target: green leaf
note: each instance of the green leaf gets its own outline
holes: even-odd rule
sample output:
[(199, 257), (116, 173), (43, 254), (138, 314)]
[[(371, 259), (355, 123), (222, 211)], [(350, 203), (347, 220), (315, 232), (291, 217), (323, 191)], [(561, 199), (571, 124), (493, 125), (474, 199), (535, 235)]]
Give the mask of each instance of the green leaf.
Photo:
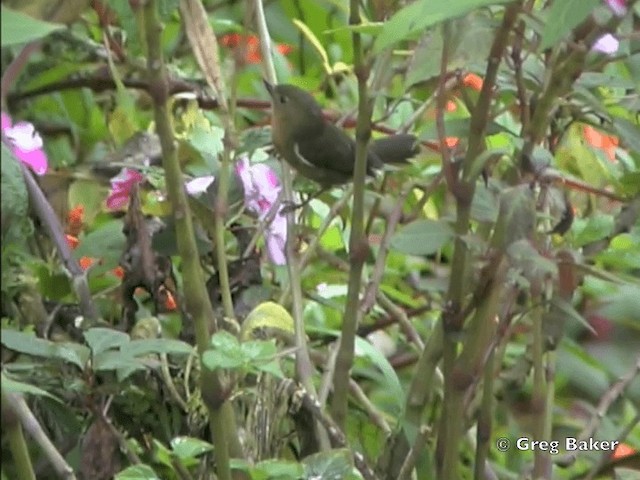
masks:
[(1, 145), (1, 187), (2, 191), (1, 204), (1, 209), (3, 221), (10, 216), (17, 219), (26, 216), (28, 209), (28, 196), (21, 168), (19, 162), (9, 150), (3, 142)]
[(542, 35), (542, 39), (540, 49), (543, 50), (552, 47), (568, 36), (569, 32), (576, 26), (580, 24), (586, 17), (592, 13), (594, 8), (601, 4), (600, 0), (563, 0), (552, 3), (547, 15), (545, 26)]
[(117, 330), (106, 328), (93, 328), (84, 332), (84, 337), (87, 344), (90, 348), (94, 356), (113, 348), (119, 347), (130, 341), (129, 335), (123, 332)]
[(302, 475), (304, 474), (303, 467), (299, 463), (282, 460), (265, 460), (260, 462), (250, 469), (252, 479), (264, 478), (270, 480), (288, 480), (304, 478), (309, 478)]
[(311, 455), (307, 457), (302, 461), (304, 468), (306, 478), (337, 479), (345, 479), (352, 471), (354, 466), (351, 452), (347, 449), (337, 449)]
[(382, 373), (384, 381), (383, 387), (389, 391), (391, 396), (395, 401), (400, 410), (404, 408), (405, 400), (405, 393), (401, 385), (396, 372), (383, 354), (368, 341), (360, 337), (356, 337), (356, 355), (369, 359)]
[(237, 338), (225, 331), (221, 331), (212, 336), (211, 342), (212, 348), (204, 352), (202, 356), (202, 361), (205, 366), (212, 370), (220, 369), (234, 369), (243, 366), (246, 362), (246, 357)]
[(374, 42), (374, 53), (379, 53), (386, 48), (405, 40), (412, 38), (426, 29), (440, 22), (462, 16), (471, 11), (488, 5), (506, 3), (511, 0), (450, 0), (446, 2), (436, 2), (432, 0), (419, 0), (401, 9), (388, 20)]
[(202, 454), (213, 450), (213, 445), (197, 438), (181, 436), (171, 440), (171, 445), (174, 453), (182, 460), (196, 457)]
[(104, 259), (105, 263), (116, 264), (122, 253), (125, 247), (125, 237), (122, 232), (123, 224), (121, 220), (112, 220), (102, 225), (98, 228), (82, 238), (79, 246), (74, 252), (75, 259), (85, 256)]
[(42, 389), (32, 385), (14, 380), (12, 378), (8, 377), (3, 374), (2, 377), (2, 387), (3, 391), (29, 394), (39, 396), (45, 396), (62, 404), (62, 401), (48, 392)]
[(54, 352), (55, 346), (52, 342), (44, 339), (38, 338), (32, 333), (27, 333), (9, 329), (2, 329), (2, 332), (0, 340), (5, 347), (11, 350), (29, 355), (45, 357), (52, 357)]
[(411, 223), (394, 234), (391, 241), (391, 247), (399, 252), (411, 255), (428, 255), (437, 252), (443, 245), (454, 237), (454, 231), (446, 221), (438, 220), (424, 219)]
[(89, 355), (88, 349), (82, 345), (78, 345), (65, 343), (56, 343), (45, 339), (37, 338), (34, 334), (8, 329), (2, 329), (1, 337), (1, 343), (7, 348), (23, 354), (39, 357), (64, 360), (77, 366), (83, 370)]
[(128, 467), (124, 470), (119, 473), (115, 476), (115, 480), (161, 480), (160, 478), (151, 467), (145, 464), (139, 464)]
[(640, 126), (636, 120), (636, 124), (624, 118), (615, 117), (613, 120), (613, 124), (616, 131), (625, 146), (634, 151), (640, 153)]
[(525, 240), (531, 237), (533, 233), (535, 225), (535, 202), (532, 190), (528, 185), (519, 185), (519, 186), (507, 188), (500, 194), (500, 204), (497, 223), (495, 227), (491, 242), (492, 247), (504, 251), (512, 244), (520, 240)]
[(294, 324), (293, 319), (287, 310), (280, 305), (273, 302), (264, 302), (259, 305), (253, 310), (249, 314), (242, 324), (241, 338), (244, 340), (249, 338), (260, 329), (264, 329), (277, 331), (281, 331), (285, 334), (294, 334)]
[(264, 372), (273, 376), (280, 379), (284, 379), (285, 377), (280, 366), (280, 364), (277, 360), (273, 360), (265, 363), (257, 363), (254, 365), (255, 369), (259, 371)]
[(612, 233), (615, 221), (612, 215), (602, 214), (596, 214), (586, 219), (576, 219), (573, 224), (572, 229), (574, 233), (574, 245), (578, 248), (605, 238)]
[(2, 4), (0, 17), (1, 27), (1, 46), (3, 47), (27, 43), (44, 37), (56, 30), (65, 29), (64, 25), (42, 21), (14, 10), (7, 8)]
[(56, 357), (74, 364), (83, 370), (89, 359), (90, 355), (90, 350), (84, 345), (68, 342), (57, 344), (55, 352)]
[(127, 344), (121, 347), (121, 351), (133, 357), (137, 357), (149, 354), (159, 354), (163, 353), (168, 354), (189, 354), (193, 351), (193, 347), (185, 342), (173, 339), (147, 339), (133, 340)]
[(600, 314), (615, 322), (627, 324), (631, 326), (637, 326), (640, 319), (640, 286), (636, 285), (623, 285), (614, 293), (608, 295), (602, 299), (606, 304), (600, 310)]
[(130, 373), (130, 369), (137, 370), (145, 369), (145, 366), (137, 358), (126, 355), (119, 351), (104, 351), (99, 354), (95, 355), (93, 361), (93, 370), (98, 371), (113, 370), (124, 369)]

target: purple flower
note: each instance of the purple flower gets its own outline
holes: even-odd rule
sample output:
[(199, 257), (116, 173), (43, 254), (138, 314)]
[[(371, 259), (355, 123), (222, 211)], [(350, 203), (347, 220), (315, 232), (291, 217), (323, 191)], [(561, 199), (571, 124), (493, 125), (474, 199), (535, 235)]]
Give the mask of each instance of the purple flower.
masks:
[[(248, 159), (245, 155), (236, 165), (236, 172), (243, 185), (245, 197), (245, 205), (247, 209), (258, 215), (261, 220), (266, 216), (278, 198), (281, 187), (278, 177), (272, 169), (264, 164), (251, 165)], [(265, 231), (265, 240), (268, 253), (273, 263), (280, 265), (286, 264), (286, 260), (284, 251), (287, 237), (287, 229), (286, 218), (280, 213), (282, 206), (280, 206), (275, 216)]]
[(608, 6), (613, 12), (617, 16), (624, 16), (627, 10), (626, 5), (626, 0), (605, 0), (605, 2)]
[(111, 189), (106, 201), (107, 208), (111, 210), (116, 210), (124, 207), (127, 203), (131, 189), (134, 185), (142, 182), (145, 178), (141, 173), (135, 170), (127, 168), (123, 168), (119, 174), (111, 179)]
[(619, 41), (611, 34), (605, 34), (596, 40), (592, 48), (594, 50), (608, 55), (612, 55), (616, 53), (619, 47)]
[(19, 122), (12, 126), (12, 118), (3, 111), (1, 117), (2, 140), (10, 149), (15, 157), (30, 168), (38, 175), (44, 175), (48, 169), (48, 160), (43, 148), (43, 142), (41, 137), (35, 130), (34, 126), (28, 122)]

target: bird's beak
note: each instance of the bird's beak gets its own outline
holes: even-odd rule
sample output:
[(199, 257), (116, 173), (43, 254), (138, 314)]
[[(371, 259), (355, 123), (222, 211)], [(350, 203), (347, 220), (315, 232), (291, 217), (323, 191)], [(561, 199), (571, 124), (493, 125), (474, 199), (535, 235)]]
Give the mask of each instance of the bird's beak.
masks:
[(265, 79), (263, 79), (263, 83), (264, 83), (266, 89), (271, 97), (273, 98), (275, 89), (275, 86), (273, 85)]

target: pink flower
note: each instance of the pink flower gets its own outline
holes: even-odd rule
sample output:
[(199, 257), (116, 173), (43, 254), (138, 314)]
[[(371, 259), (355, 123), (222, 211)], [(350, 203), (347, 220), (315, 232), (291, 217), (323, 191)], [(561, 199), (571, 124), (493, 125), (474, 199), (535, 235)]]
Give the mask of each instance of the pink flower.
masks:
[(123, 168), (119, 174), (111, 179), (111, 189), (106, 201), (107, 208), (111, 210), (116, 210), (124, 207), (127, 203), (131, 189), (134, 185), (142, 182), (145, 178), (140, 172), (127, 168)]
[(626, 5), (626, 0), (605, 0), (605, 2), (608, 6), (613, 12), (617, 16), (624, 16), (627, 10)]
[[(248, 159), (245, 155), (236, 165), (236, 172), (243, 185), (246, 208), (256, 214), (262, 219), (266, 216), (278, 198), (281, 188), (278, 177), (272, 169), (264, 164), (251, 165)], [(281, 206), (272, 221), (265, 230), (265, 239), (267, 250), (272, 261), (278, 265), (286, 264), (286, 260), (284, 252), (287, 236), (286, 218), (280, 214)]]
[(1, 117), (2, 140), (7, 144), (16, 158), (30, 168), (38, 175), (44, 175), (48, 169), (48, 160), (43, 148), (43, 142), (41, 137), (35, 130), (34, 126), (28, 122), (19, 122), (12, 126), (12, 118), (3, 111)]
[(619, 41), (611, 34), (605, 34), (596, 40), (592, 48), (594, 50), (608, 55), (612, 55), (616, 53), (619, 47)]

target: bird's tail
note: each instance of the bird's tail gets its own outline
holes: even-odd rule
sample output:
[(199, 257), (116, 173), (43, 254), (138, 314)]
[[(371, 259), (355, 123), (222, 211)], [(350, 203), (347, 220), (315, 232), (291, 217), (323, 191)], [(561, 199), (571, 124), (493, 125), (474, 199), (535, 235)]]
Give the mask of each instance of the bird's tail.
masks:
[(414, 135), (408, 134), (397, 134), (374, 140), (370, 145), (370, 149), (383, 163), (392, 164), (404, 163), (419, 152), (419, 144), (418, 140)]

